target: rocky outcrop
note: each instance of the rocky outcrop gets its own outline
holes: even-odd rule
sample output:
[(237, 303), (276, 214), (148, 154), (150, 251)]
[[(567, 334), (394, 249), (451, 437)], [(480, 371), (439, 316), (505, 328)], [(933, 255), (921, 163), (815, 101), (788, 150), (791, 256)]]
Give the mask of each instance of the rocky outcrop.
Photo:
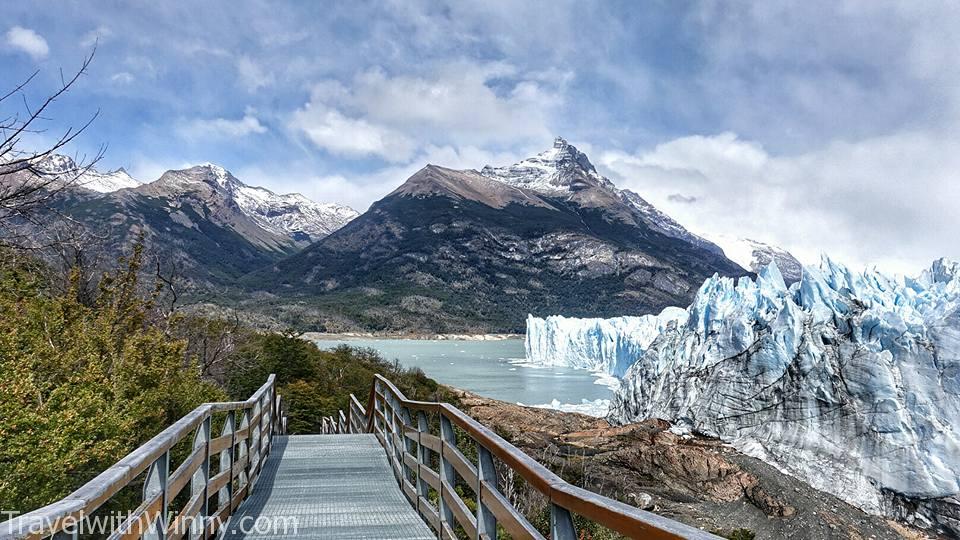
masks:
[(895, 527), (800, 481), (713, 438), (680, 434), (669, 422), (651, 420), (615, 427), (603, 420), (572, 413), (522, 407), (481, 397), (467, 392), (456, 391), (459, 395), (461, 408), (572, 483), (691, 525), (723, 534), (745, 528), (760, 538), (815, 538), (896, 539), (916, 532), (904, 527)]

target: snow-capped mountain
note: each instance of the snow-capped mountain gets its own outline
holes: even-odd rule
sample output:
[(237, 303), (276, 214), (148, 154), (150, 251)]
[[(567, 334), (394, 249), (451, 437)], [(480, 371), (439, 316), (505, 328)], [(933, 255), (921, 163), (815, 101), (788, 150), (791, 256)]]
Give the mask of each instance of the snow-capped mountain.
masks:
[(532, 320), (527, 342), (533, 360), (560, 352), (570, 364), (604, 368), (615, 373), (632, 360), (611, 408), (611, 419), (624, 422), (653, 417), (667, 419), (705, 434), (713, 435), (871, 513), (895, 517), (918, 525), (960, 534), (960, 507), (956, 498), (960, 490), (960, 265), (940, 259), (917, 278), (888, 276), (875, 271), (856, 273), (826, 258), (819, 267), (805, 267), (800, 282), (788, 287), (774, 263), (762, 271), (756, 280), (715, 277), (705, 280), (685, 314), (673, 312), (632, 321), (582, 322)]
[(748, 238), (742, 238), (726, 235), (704, 235), (710, 240), (721, 247), (725, 255), (745, 268), (757, 273), (772, 262), (776, 263), (785, 281), (789, 285), (801, 279), (803, 266), (792, 254), (782, 248)]
[(98, 193), (107, 193), (128, 188), (135, 188), (142, 183), (131, 177), (124, 168), (120, 168), (113, 171), (101, 172), (94, 168), (78, 166), (73, 159), (67, 156), (52, 153), (36, 163), (35, 167), (45, 174), (57, 175), (77, 186)]
[[(559, 138), (549, 150), (509, 167), (459, 171), (429, 164), (342, 229), (301, 252), (250, 277), (250, 287), (262, 287), (275, 294), (323, 295), (331, 310), (317, 326), (354, 324), (344, 318), (356, 312), (356, 295), (362, 295), (368, 311), (356, 316), (357, 325), (377, 325), (374, 329), (446, 332), (514, 332), (523, 329), (526, 313), (608, 316), (624, 312), (640, 314), (658, 312), (667, 306), (687, 304), (702, 281), (713, 274), (743, 276), (748, 272), (722, 255), (720, 248), (696, 237), (648, 205), (637, 195), (621, 190), (597, 173), (587, 156)], [(333, 305), (341, 297), (343, 305)]]
[[(53, 187), (62, 181), (68, 189), (55, 191), (49, 214), (23, 226), (34, 228), (25, 232), (25, 236), (41, 238), (50, 228), (43, 223), (54, 223), (68, 216), (72, 227), (81, 226), (93, 232), (104, 261), (112, 261), (129, 250), (132, 244), (143, 239), (148, 255), (174, 267), (189, 284), (200, 287), (232, 285), (242, 275), (267, 266), (298, 251), (338, 229), (357, 214), (351, 209), (341, 205), (316, 203), (299, 194), (278, 195), (264, 188), (248, 186), (222, 167), (210, 164), (168, 171), (155, 181), (142, 184), (130, 178), (123, 170), (101, 173), (92, 168), (79, 167), (67, 156), (49, 156), (35, 166), (39, 175), (54, 177)], [(37, 181), (33, 172), (24, 170), (10, 177), (19, 182)]]
[(356, 211), (346, 206), (333, 203), (317, 203), (298, 193), (277, 194), (265, 188), (244, 184), (223, 167), (208, 163), (187, 169), (167, 172), (146, 191), (163, 193), (170, 196), (177, 196), (194, 191), (205, 185), (223, 193), (244, 214), (266, 231), (279, 235), (285, 235), (299, 243), (306, 244), (326, 236), (338, 229), (358, 215)]
[(556, 197), (569, 197), (589, 206), (593, 204), (605, 204), (602, 200), (593, 200), (589, 197), (577, 197), (576, 193), (593, 188), (599, 188), (613, 195), (634, 211), (635, 216), (652, 229), (671, 237), (677, 238), (706, 249), (719, 253), (721, 249), (709, 241), (689, 231), (634, 192), (617, 188), (612, 181), (599, 174), (586, 155), (561, 137), (556, 137), (552, 148), (510, 166), (498, 167), (486, 166), (481, 171), (481, 175), (509, 185)]

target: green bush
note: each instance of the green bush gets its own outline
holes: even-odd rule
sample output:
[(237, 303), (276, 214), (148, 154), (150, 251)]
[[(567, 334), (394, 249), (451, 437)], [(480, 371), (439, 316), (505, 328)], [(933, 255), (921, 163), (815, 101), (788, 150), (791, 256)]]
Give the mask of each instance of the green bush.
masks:
[(137, 279), (142, 254), (139, 247), (116, 271), (103, 277), (94, 306), (79, 302), (74, 276), (72, 289), (57, 294), (42, 277), (49, 274), (39, 262), (24, 260), (15, 252), (0, 253), (0, 389), (0, 508), (25, 511), (56, 501), (86, 482), (202, 402), (222, 399), (225, 394), (213, 385), (202, 381), (196, 366), (185, 359), (185, 343), (171, 339), (150, 322), (154, 296), (145, 294)]
[(347, 411), (351, 392), (365, 408), (375, 373), (381, 374), (393, 382), (409, 399), (426, 400), (450, 400), (442, 388), (420, 370), (405, 368), (396, 363), (387, 362), (374, 350), (341, 346), (332, 350), (321, 350), (315, 344), (292, 333), (257, 335), (239, 347), (232, 357), (227, 372), (227, 388), (234, 399), (244, 399), (260, 386), (270, 373), (276, 373), (279, 391), (285, 402), (289, 434), (319, 433), (323, 416), (336, 416), (339, 410)]

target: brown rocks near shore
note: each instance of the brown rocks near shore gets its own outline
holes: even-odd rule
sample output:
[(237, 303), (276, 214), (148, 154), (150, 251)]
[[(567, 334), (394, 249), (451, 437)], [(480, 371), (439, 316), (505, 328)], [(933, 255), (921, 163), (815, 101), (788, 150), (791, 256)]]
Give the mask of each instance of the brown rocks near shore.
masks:
[(880, 518), (870, 515), (738, 451), (716, 439), (673, 433), (669, 422), (653, 419), (616, 428), (604, 420), (579, 414), (519, 406), (486, 398), (455, 389), (463, 410), (553, 470), (569, 482), (647, 510), (708, 530), (731, 535), (738, 530), (748, 530), (760, 538), (823, 538), (894, 539), (916, 534), (915, 530), (892, 525)]

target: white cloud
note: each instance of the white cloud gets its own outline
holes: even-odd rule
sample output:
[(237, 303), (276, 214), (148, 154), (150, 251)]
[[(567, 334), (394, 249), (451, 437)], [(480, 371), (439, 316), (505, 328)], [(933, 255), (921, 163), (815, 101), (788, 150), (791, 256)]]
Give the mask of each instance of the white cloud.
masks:
[(114, 74), (110, 78), (111, 82), (119, 84), (129, 84), (135, 81), (135, 76), (128, 72), (119, 72)]
[(371, 123), (361, 118), (349, 118), (339, 111), (320, 104), (309, 103), (294, 113), (290, 122), (291, 128), (304, 134), (313, 144), (334, 154), (349, 157), (361, 157), (376, 156), (391, 162), (403, 162), (409, 160), (415, 148), (414, 142), (401, 133), (387, 127)]
[(199, 139), (207, 137), (220, 138), (238, 138), (253, 134), (261, 134), (267, 132), (267, 128), (259, 120), (255, 115), (255, 111), (248, 108), (243, 117), (237, 120), (221, 118), (207, 119), (197, 119), (187, 122), (182, 122), (177, 129), (183, 137), (189, 139)]
[(239, 77), (241, 82), (248, 91), (254, 92), (273, 83), (274, 79), (273, 74), (264, 70), (248, 56), (242, 56), (238, 58), (236, 65)]
[(49, 47), (45, 39), (34, 31), (30, 29), (18, 26), (14, 26), (7, 32), (6, 37), (8, 45), (24, 52), (31, 56), (35, 60), (40, 60), (46, 57), (49, 53)]
[(80, 45), (81, 47), (88, 48), (92, 47), (97, 44), (102, 44), (107, 39), (113, 35), (112, 31), (109, 27), (103, 26), (98, 26), (97, 28), (88, 32), (81, 38)]
[(952, 232), (960, 229), (960, 215), (955, 211), (960, 201), (960, 188), (954, 178), (960, 159), (954, 150), (960, 137), (911, 133), (830, 144), (820, 150), (788, 156), (773, 156), (755, 142), (741, 140), (731, 132), (713, 136), (686, 136), (637, 153), (609, 152), (600, 155), (599, 166), (622, 186), (636, 191), (695, 232), (749, 237), (782, 245), (806, 262), (814, 262), (822, 251), (856, 265), (876, 265), (892, 271), (915, 273), (920, 267), (941, 256), (960, 257), (960, 242)]
[(296, 132), (302, 133), (317, 146), (343, 156), (378, 156), (392, 162), (401, 162), (432, 145), (507, 147), (533, 140), (549, 140), (551, 136), (547, 121), (553, 109), (561, 103), (552, 81), (565, 81), (569, 78), (557, 73), (539, 73), (529, 78), (519, 75), (514, 67), (503, 63), (474, 63), (462, 61), (445, 64), (430, 76), (390, 76), (381, 69), (371, 69), (356, 74), (348, 85), (332, 80), (322, 81), (314, 85), (309, 103), (294, 114), (289, 125)]

